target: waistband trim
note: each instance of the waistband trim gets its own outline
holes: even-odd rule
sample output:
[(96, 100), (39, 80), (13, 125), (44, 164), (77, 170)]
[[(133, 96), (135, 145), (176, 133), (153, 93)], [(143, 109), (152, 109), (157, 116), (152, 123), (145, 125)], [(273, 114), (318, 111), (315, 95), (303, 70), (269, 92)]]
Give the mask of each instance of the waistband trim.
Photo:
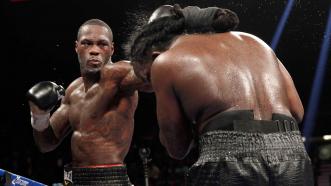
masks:
[(272, 120), (254, 120), (254, 114), (252, 110), (235, 110), (233, 111), (228, 111), (219, 113), (207, 120), (205, 125), (202, 131), (202, 135), (203, 134), (210, 131), (218, 130), (233, 131), (250, 132), (267, 133), (284, 132), (295, 131), (299, 131), (299, 128), (295, 119), (294, 118), (283, 114), (275, 113), (272, 114)]
[(126, 165), (120, 163), (118, 164), (107, 164), (93, 165), (82, 166), (72, 167), (75, 168), (104, 168), (119, 167), (124, 166)]

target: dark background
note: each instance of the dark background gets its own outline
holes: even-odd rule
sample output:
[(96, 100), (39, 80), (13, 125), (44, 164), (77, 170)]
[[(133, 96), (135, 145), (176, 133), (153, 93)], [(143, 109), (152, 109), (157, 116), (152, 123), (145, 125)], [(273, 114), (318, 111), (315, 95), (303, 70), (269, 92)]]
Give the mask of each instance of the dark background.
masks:
[[(121, 46), (127, 39), (132, 23), (136, 20), (128, 14), (137, 11), (144, 11), (149, 12), (162, 4), (171, 4), (178, 3), (182, 6), (197, 5), (201, 7), (212, 6), (218, 6), (231, 9), (237, 13), (241, 22), (237, 30), (254, 34), (269, 44), (271, 41), (287, 2), (286, 0), (202, 0), (198, 1), (190, 0), (162, 0), (155, 1), (149, 0), (124, 0), (118, 1), (102, 0), (78, 1), (62, 0), (3, 0), (1, 7), (2, 21), (0, 26), (2, 43), (1, 52), (0, 74), (2, 102), (0, 138), (0, 168), (48, 184), (56, 182), (61, 182), (63, 165), (70, 162), (69, 139), (65, 140), (59, 148), (53, 152), (41, 154), (34, 145), (30, 123), (30, 116), (25, 94), (30, 87), (39, 81), (50, 80), (67, 87), (71, 81), (80, 76), (78, 63), (74, 48), (74, 44), (78, 27), (85, 21), (92, 18), (102, 19), (110, 25), (114, 32), (115, 52), (113, 62), (125, 58)], [(277, 48), (275, 52), (292, 76), (306, 111), (317, 64), (331, 0), (296, 0)], [(139, 104), (136, 114), (135, 132), (131, 148), (126, 160), (130, 177), (134, 185), (143, 185), (143, 173), (141, 160), (137, 151), (144, 146), (152, 149), (149, 166), (153, 167), (154, 185), (182, 185), (183, 172), (195, 158), (193, 152), (185, 161), (176, 161), (169, 158), (159, 143), (157, 134), (158, 130), (155, 114), (155, 102), (154, 95), (141, 93)], [(320, 136), (331, 133), (331, 122), (330, 77), (330, 65), (328, 64), (319, 102), (313, 135), (315, 140)], [(313, 143), (313, 149), (310, 153), (316, 172), (317, 178), (321, 173), (317, 171), (322, 164), (318, 157), (319, 143)]]

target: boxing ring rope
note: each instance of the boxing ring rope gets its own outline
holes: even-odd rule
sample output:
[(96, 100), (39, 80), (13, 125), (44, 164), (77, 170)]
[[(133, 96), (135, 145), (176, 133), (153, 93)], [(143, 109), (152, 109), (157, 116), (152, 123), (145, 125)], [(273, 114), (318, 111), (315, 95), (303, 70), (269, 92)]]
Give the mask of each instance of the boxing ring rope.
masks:
[(0, 169), (0, 185), (9, 186), (46, 186), (46, 185), (30, 179), (22, 176), (17, 175), (8, 171), (6, 171), (2, 169)]
[[(330, 4), (329, 12), (326, 29), (325, 30), (322, 43), (317, 66), (315, 74), (315, 76), (311, 90), (311, 92), (305, 119), (303, 127), (303, 132), (306, 139), (310, 138), (312, 134), (313, 130), (315, 124), (316, 114), (318, 110), (320, 94), (322, 88), (327, 62), (329, 52), (331, 33), (331, 6)], [(306, 144), (307, 151), (309, 151), (310, 146), (310, 142), (308, 140)]]

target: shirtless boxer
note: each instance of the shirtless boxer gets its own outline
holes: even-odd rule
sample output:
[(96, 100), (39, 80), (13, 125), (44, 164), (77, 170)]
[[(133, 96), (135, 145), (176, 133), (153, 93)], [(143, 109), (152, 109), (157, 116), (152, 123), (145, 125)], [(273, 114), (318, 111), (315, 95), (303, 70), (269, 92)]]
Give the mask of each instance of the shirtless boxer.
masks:
[(187, 185), (206, 185), (313, 185), (313, 177), (310, 159), (306, 152), (297, 123), (302, 121), (304, 110), (300, 99), (290, 75), (283, 65), (269, 46), (256, 36), (243, 32), (233, 31), (239, 23), (239, 19), (235, 13), (229, 10), (216, 7), (202, 8), (190, 6), (182, 9), (177, 5), (173, 6), (165, 5), (155, 10), (148, 23), (138, 30), (128, 48), (128, 53), (136, 74), (145, 81), (150, 83), (155, 91), (157, 103), (157, 114), (160, 140), (167, 150), (170, 156), (177, 159), (183, 159), (191, 149), (193, 142), (194, 131), (199, 135), (199, 157), (197, 161), (190, 169), (187, 175)]
[(112, 29), (104, 22), (97, 19), (91, 19), (82, 24), (78, 31), (76, 45), (75, 49), (78, 56), (80, 66), (81, 76), (72, 82), (66, 90), (60, 106), (51, 114), (50, 113), (58, 100), (62, 98), (64, 91), (62, 87), (52, 82), (47, 81), (41, 82), (32, 87), (28, 92), (28, 96), (31, 110), (31, 122), (35, 141), (42, 152), (46, 152), (54, 150), (68, 134), (72, 132), (71, 141), (72, 163), (72, 177), (74, 185), (131, 185), (128, 177), (126, 168), (124, 164), (124, 159), (129, 149), (134, 128), (134, 113), (137, 106), (138, 96), (135, 85), (139, 86), (141, 83), (135, 76), (131, 65), (127, 61), (123, 61), (115, 63), (111, 63), (111, 57), (114, 51)]

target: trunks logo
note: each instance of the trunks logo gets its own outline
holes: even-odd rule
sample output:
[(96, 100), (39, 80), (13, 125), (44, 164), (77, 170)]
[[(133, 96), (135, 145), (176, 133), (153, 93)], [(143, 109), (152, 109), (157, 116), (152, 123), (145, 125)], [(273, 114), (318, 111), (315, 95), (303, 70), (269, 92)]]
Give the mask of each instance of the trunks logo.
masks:
[(28, 181), (22, 180), (20, 176), (17, 176), (13, 181), (12, 179), (12, 184), (15, 185), (27, 186), (29, 183)]
[(64, 184), (65, 186), (70, 185), (72, 185), (72, 171), (64, 171)]

